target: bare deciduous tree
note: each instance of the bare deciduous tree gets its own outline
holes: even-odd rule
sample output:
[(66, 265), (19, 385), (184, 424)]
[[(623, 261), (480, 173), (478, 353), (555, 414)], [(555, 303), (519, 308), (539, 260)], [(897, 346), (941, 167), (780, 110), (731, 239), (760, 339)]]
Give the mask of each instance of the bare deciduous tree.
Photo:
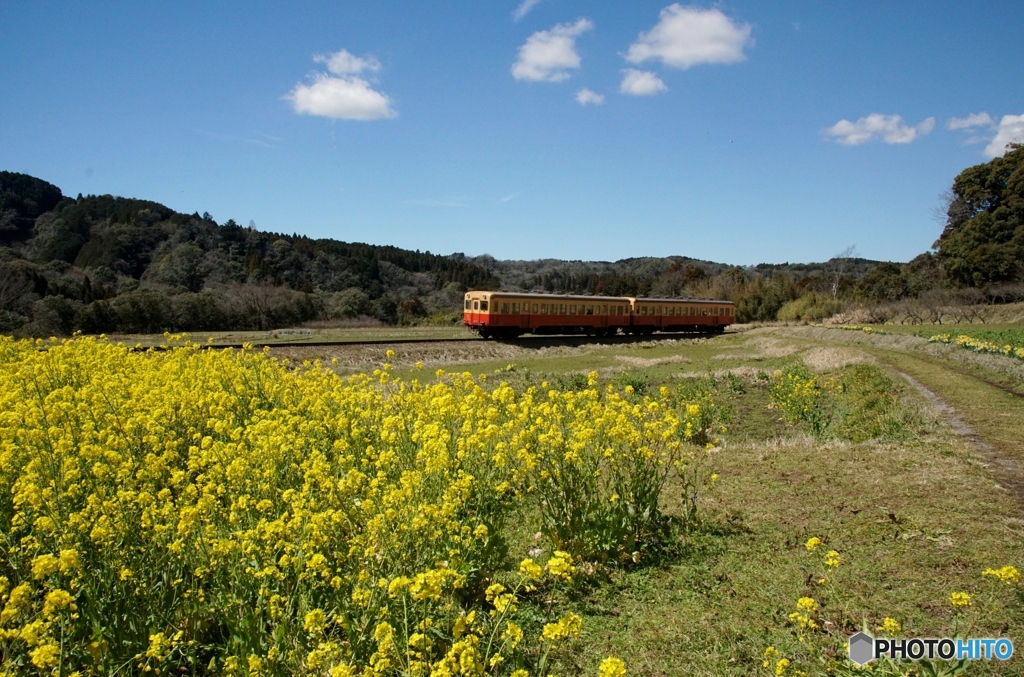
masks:
[(837, 298), (841, 282), (846, 271), (849, 269), (851, 261), (856, 252), (856, 245), (851, 245), (831, 259), (828, 264), (829, 276), (832, 297)]

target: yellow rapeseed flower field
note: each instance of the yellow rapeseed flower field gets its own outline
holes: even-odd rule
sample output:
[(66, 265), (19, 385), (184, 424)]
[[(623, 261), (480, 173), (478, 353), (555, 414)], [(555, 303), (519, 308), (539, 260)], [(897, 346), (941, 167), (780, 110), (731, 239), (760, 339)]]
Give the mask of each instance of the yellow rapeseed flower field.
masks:
[[(32, 343), (0, 337), (0, 635), (2, 674), (165, 674), (173, 672), (263, 675), (428, 675), (537, 674), (546, 670), (548, 652), (580, 633), (579, 617), (555, 614), (541, 623), (518, 616), (534, 594), (571, 584), (579, 563), (636, 561), (665, 527), (660, 502), (668, 478), (681, 475), (684, 487), (707, 481), (706, 448), (713, 440), (707, 405), (676, 401), (667, 391), (651, 397), (596, 387), (573, 392), (485, 385), (468, 374), (440, 374), (428, 383), (395, 380), (388, 365), (370, 375), (340, 378), (319, 363), (294, 365), (254, 350), (214, 351), (187, 344), (163, 351), (138, 352), (94, 338)], [(525, 560), (508, 552), (509, 523), (530, 521), (547, 538), (544, 554)], [(624, 674), (618, 659), (603, 664), (602, 674)]]

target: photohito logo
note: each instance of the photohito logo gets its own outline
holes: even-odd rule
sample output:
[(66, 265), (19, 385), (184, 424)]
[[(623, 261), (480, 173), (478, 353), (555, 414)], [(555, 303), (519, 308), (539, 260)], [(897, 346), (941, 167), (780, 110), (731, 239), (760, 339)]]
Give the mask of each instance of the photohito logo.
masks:
[(862, 630), (848, 639), (848, 648), (850, 660), (861, 666), (884, 656), (894, 659), (914, 660), (939, 658), (945, 660), (957, 659), (983, 660), (1007, 660), (1013, 656), (1013, 642), (1007, 638), (972, 638), (968, 639), (948, 638), (877, 639)]

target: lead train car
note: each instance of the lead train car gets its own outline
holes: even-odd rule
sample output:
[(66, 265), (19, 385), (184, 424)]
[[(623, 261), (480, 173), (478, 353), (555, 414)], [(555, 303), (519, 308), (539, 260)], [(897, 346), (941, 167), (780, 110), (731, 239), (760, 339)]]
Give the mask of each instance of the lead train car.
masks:
[(735, 308), (733, 303), (726, 301), (559, 295), (478, 291), (469, 291), (464, 296), (464, 324), (486, 338), (514, 338), (525, 333), (542, 334), (583, 334), (610, 337), (618, 332), (649, 335), (656, 331), (720, 333), (728, 325), (734, 322)]

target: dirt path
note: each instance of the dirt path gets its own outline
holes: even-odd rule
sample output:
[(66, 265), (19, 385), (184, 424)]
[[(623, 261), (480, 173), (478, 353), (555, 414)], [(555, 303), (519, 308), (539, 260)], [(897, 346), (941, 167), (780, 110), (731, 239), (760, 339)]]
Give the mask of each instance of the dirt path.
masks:
[(899, 371), (900, 375), (924, 398), (933, 411), (949, 424), (954, 431), (972, 445), (987, 467), (992, 469), (999, 485), (1008, 490), (1024, 504), (1024, 463), (1005, 454), (985, 441), (979, 434), (958, 415), (955, 409), (909, 374)]
[[(919, 392), (940, 417), (947, 421), (955, 431), (973, 445), (979, 458), (991, 471), (995, 482), (1015, 495), (1020, 503), (1024, 505), (1024, 400), (1019, 389), (999, 382), (1007, 379), (1006, 373), (992, 374), (993, 378), (987, 378), (980, 365), (972, 365), (984, 373), (973, 374), (964, 365), (908, 345), (895, 345), (882, 336), (877, 343), (870, 338), (858, 337), (856, 347), (897, 371)], [(824, 337), (819, 333), (809, 342), (821, 344)], [(838, 343), (849, 344), (844, 336), (839, 336)]]

